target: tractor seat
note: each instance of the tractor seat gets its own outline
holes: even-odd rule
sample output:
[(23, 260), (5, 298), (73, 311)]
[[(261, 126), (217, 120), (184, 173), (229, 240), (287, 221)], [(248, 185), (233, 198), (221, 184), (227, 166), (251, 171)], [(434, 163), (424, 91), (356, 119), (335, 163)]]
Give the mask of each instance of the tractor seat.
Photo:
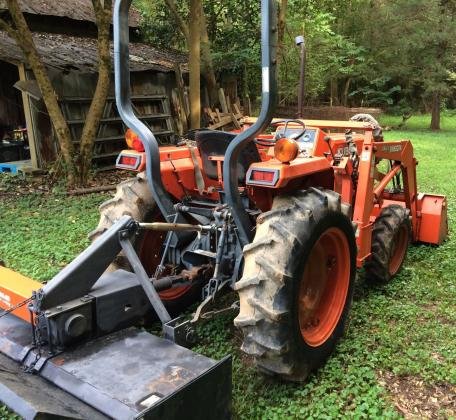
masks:
[[(209, 160), (209, 157), (214, 156), (225, 156), (228, 147), (230, 143), (236, 136), (236, 134), (221, 131), (211, 130), (203, 130), (195, 132), (195, 139), (203, 164), (203, 169), (207, 177), (214, 180), (218, 180), (217, 171), (217, 162)], [(241, 153), (238, 163), (238, 183), (242, 184), (245, 183), (246, 174), (251, 164), (262, 161), (256, 146), (252, 141)]]

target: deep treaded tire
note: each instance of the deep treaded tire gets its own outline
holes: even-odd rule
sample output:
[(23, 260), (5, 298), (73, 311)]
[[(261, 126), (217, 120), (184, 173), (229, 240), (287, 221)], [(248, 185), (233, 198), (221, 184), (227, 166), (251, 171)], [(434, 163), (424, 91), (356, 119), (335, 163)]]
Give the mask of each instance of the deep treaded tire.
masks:
[(116, 193), (114, 197), (101, 204), (99, 208), (100, 218), (97, 228), (89, 234), (89, 239), (93, 241), (106, 231), (113, 223), (124, 215), (129, 215), (134, 219), (140, 221), (144, 221), (148, 214), (155, 209), (155, 204), (147, 182), (146, 174), (143, 171), (134, 178), (126, 180), (117, 185)]
[[(151, 194), (145, 172), (141, 172), (134, 178), (121, 182), (117, 187), (114, 197), (101, 204), (99, 208), (100, 214), (100, 220), (96, 229), (89, 234), (89, 240), (94, 241), (110, 227), (117, 220), (124, 215), (128, 215), (137, 221), (142, 222), (163, 221), (162, 217)], [(160, 249), (167, 234), (148, 231), (140, 235), (135, 242), (135, 248), (148, 275), (153, 275), (156, 267), (160, 260)], [(161, 292), (159, 294), (169, 312), (173, 315), (177, 315), (199, 299), (201, 295), (202, 281), (196, 280), (192, 285)], [(119, 269), (131, 270), (129, 263), (121, 253), (107, 270), (112, 271)]]
[(409, 210), (399, 205), (391, 205), (384, 208), (375, 222), (372, 237), (372, 256), (366, 263), (365, 268), (367, 281), (374, 283), (387, 283), (398, 273), (405, 259), (411, 236), (411, 226), (409, 218)]
[[(259, 216), (255, 240), (244, 248), (245, 263), (243, 277), (235, 286), (240, 295), (240, 312), (234, 322), (244, 332), (244, 340), (241, 349), (254, 358), (260, 370), (287, 380), (302, 381), (314, 370), (323, 364), (344, 332), (351, 303), (356, 269), (356, 248), (354, 231), (349, 217), (351, 207), (341, 204), (340, 195), (332, 191), (312, 188), (292, 195), (276, 197), (271, 210)], [(303, 315), (307, 316), (309, 310), (319, 317), (311, 322), (302, 323)], [(310, 280), (310, 289), (305, 279)], [(312, 286), (316, 291), (312, 297)]]

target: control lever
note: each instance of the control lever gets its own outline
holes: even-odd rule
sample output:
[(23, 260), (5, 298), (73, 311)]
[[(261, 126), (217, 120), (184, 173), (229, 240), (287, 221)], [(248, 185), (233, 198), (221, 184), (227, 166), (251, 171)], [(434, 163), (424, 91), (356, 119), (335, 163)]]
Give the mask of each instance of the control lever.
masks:
[(332, 150), (330, 143), (331, 142), (331, 138), (330, 136), (326, 136), (325, 135), (324, 140), (327, 144), (328, 145), (329, 151), (333, 159), (334, 163), (338, 162), (338, 161)]

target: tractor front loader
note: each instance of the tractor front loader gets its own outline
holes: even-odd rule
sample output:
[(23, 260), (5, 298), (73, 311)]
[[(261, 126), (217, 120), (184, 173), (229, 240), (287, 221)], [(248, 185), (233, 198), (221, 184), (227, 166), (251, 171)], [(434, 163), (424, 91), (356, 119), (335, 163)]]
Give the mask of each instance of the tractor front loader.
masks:
[[(447, 236), (446, 197), (417, 193), (416, 164), (411, 141), (384, 142), (380, 127), (371, 117), (360, 115), (353, 121), (314, 121), (273, 119), (276, 89), (274, 48), (276, 31), (274, 0), (262, 0), (262, 108), (258, 118), (246, 118), (242, 129), (234, 133), (199, 129), (190, 133), (179, 145), (159, 147), (152, 131), (134, 115), (130, 99), (128, 17), (131, 0), (116, 0), (114, 10), (115, 77), (117, 108), (127, 128), (126, 138), (129, 148), (118, 156), (117, 167), (139, 172), (137, 176), (120, 184), (114, 197), (100, 206), (101, 220), (91, 236), (92, 244), (45, 286), (2, 267), (0, 272), (0, 371), (0, 400), (24, 417), (85, 418), (230, 419), (231, 383), (231, 356), (215, 362), (186, 348), (196, 341), (195, 324), (228, 309), (236, 312), (234, 323), (244, 334), (242, 349), (263, 373), (292, 381), (303, 381), (327, 360), (344, 332), (349, 314), (357, 268), (365, 267), (367, 281), (388, 283), (400, 269), (411, 241), (440, 245)], [(231, 290), (237, 293), (240, 301), (227, 308), (213, 310), (222, 294)], [(156, 320), (162, 323), (162, 336), (154, 336), (141, 328)], [(191, 316), (185, 309), (197, 302), (197, 309)]]

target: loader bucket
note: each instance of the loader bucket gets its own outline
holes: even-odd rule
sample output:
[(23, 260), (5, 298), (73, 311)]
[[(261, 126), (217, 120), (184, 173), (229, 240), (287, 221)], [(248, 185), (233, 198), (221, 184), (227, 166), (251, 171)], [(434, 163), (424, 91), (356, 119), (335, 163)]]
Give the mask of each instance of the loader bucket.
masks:
[[(119, 331), (82, 344), (67, 351), (48, 358), (46, 354), (39, 355), (29, 344), (31, 325), (11, 314), (0, 318), (0, 400), (13, 410), (26, 419), (46, 418), (97, 419), (105, 418), (128, 419), (144, 418), (151, 419), (189, 419), (230, 418), (231, 384), (231, 360), (229, 356), (218, 362), (195, 353), (170, 341), (134, 328)], [(23, 365), (34, 371), (35, 375), (24, 372)]]
[(418, 230), (417, 241), (437, 245), (443, 244), (448, 234), (447, 203), (446, 196), (423, 193), (418, 194), (417, 207), (419, 222), (419, 226)]

